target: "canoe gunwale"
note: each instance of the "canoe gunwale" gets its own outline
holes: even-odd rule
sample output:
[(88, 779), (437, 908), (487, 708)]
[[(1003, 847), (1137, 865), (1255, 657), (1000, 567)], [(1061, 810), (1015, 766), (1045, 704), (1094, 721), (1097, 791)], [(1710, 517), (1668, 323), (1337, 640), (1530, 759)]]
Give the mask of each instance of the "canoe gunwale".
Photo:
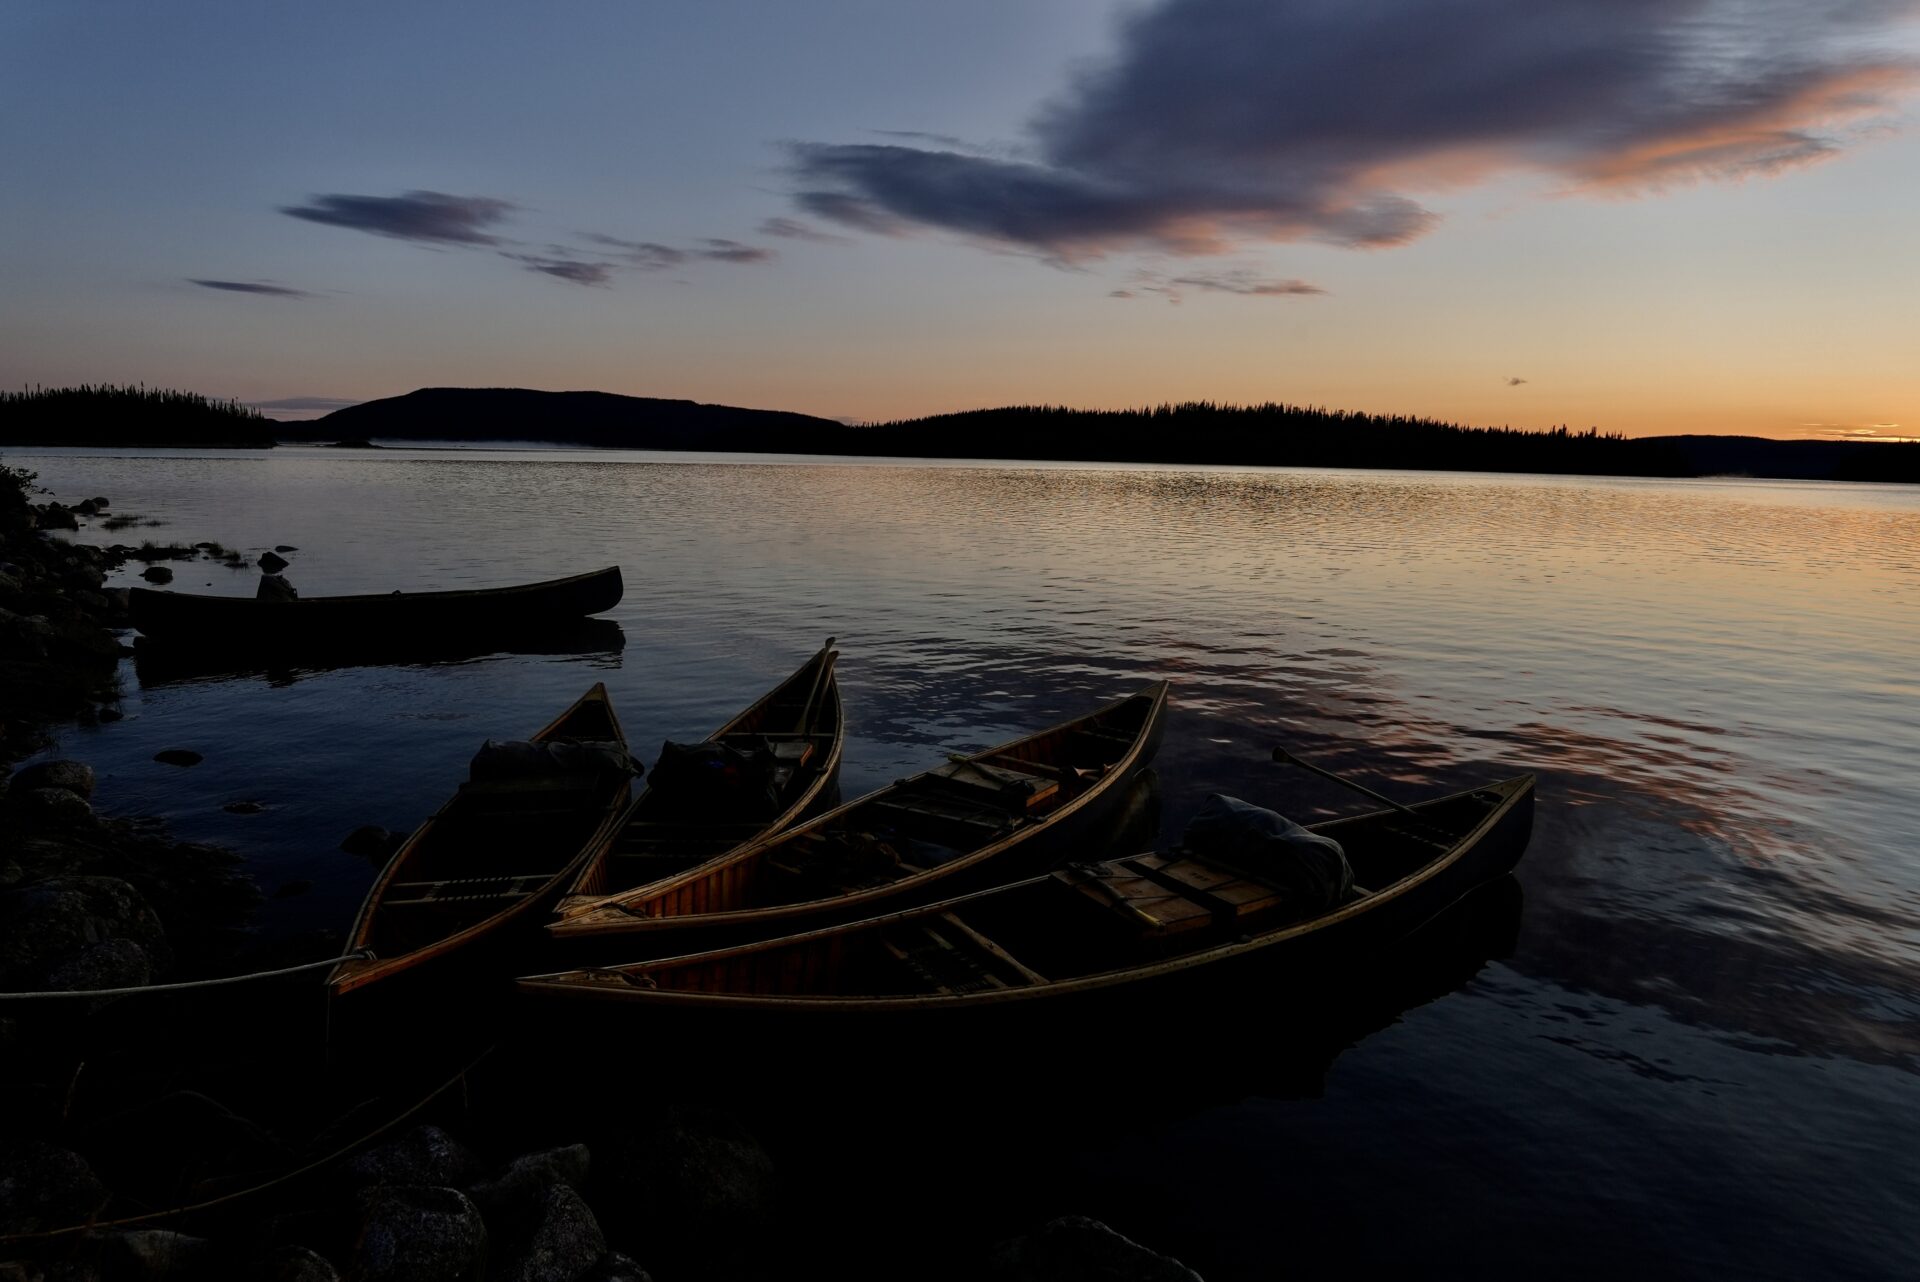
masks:
[[(1457, 867), (1524, 808), (1530, 825), (1535, 776), (1527, 774), (1432, 799), (1434, 805), (1497, 789), (1507, 795), (1446, 853), (1380, 890), (1319, 916), (1193, 952), (1159, 958), (1136, 965), (1037, 985), (954, 994), (899, 994), (860, 996), (763, 995), (588, 984), (571, 977), (594, 973), (644, 974), (647, 969), (698, 963), (724, 956), (735, 957), (889, 926), (960, 909), (979, 899), (1045, 883), (1051, 873), (893, 913), (740, 945), (614, 967), (595, 967), (524, 977), (514, 981), (521, 993), (583, 1001), (611, 1001), (665, 1008), (880, 1016), (921, 1011), (1010, 1006), (1100, 992), (1135, 983), (1146, 983), (1244, 957), (1334, 929), (1414, 892)], [(1395, 812), (1380, 810), (1312, 826), (1315, 832)], [(1433, 908), (1441, 911), (1459, 896)]]
[[(558, 888), (572, 876), (593, 845), (626, 808), (623, 803), (609, 804), (593, 834), (537, 891), (491, 915), (420, 948), (389, 957), (377, 956), (343, 962), (327, 975), (326, 990), (336, 998), (386, 976), (427, 964), (546, 906)], [(406, 839), (389, 860), (364, 900), (350, 936), (349, 951), (368, 950), (375, 916), (401, 870), (442, 819), (461, 801), (458, 789)], [(530, 738), (532, 742), (545, 742), (590, 701), (603, 704), (618, 743), (627, 742), (604, 683), (598, 683)]]
[[(1065, 826), (1137, 773), (1150, 749), (1157, 750), (1171, 685), (1164, 679), (1076, 718), (966, 756), (966, 761), (994, 757), (1110, 713), (1135, 699), (1146, 698), (1150, 705), (1130, 745), (1103, 776), (1078, 795), (1036, 821), (944, 863), (895, 881), (837, 896), (794, 903), (707, 913), (652, 917), (622, 912), (622, 903), (642, 896), (637, 890), (610, 897), (600, 907), (549, 923), (548, 930), (557, 938), (569, 940), (624, 936), (663, 936), (679, 931), (730, 930), (789, 920), (800, 921), (826, 913), (841, 915), (862, 905), (914, 893), (947, 878), (967, 874), (1003, 852)], [(726, 857), (654, 884), (644, 892), (649, 896), (678, 889), (726, 862), (756, 856), (768, 847), (829, 823), (898, 785), (890, 785), (836, 807), (801, 826), (774, 833), (731, 851)]]

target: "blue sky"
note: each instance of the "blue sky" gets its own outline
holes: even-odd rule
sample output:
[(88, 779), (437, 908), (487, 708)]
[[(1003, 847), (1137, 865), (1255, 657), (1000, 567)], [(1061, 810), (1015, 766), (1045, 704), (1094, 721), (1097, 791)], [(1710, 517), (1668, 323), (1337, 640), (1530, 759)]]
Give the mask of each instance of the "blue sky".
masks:
[(1911, 358), (1920, 150), (1912, 131), (1913, 4), (1700, 0), (1409, 0), (1391, 7), (1287, 0), (1156, 0), (1150, 3), (710, 3), (500, 5), (16, 3), (0, 13), (0, 278), (0, 385), (136, 379), (254, 400), (365, 398), (447, 383), (589, 387), (872, 419), (1021, 400), (1109, 406), (1180, 398), (1277, 399), (1530, 426), (1901, 435), (1920, 422), (1920, 377)]

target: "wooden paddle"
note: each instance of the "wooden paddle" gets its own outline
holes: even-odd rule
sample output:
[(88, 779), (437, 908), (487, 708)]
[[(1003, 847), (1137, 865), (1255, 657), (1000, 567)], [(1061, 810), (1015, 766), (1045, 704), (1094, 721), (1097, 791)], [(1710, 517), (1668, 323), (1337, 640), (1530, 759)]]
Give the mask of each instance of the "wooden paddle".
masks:
[(1380, 803), (1425, 823), (1420, 814), (1409, 807), (1336, 773), (1308, 762), (1294, 755), (1282, 746), (1276, 745), (1272, 750), (1272, 758), (1275, 762), (1299, 767), (1364, 795)]
[[(825, 682), (834, 665), (837, 656), (829, 654), (817, 672), (799, 720), (798, 730), (805, 736), (811, 737), (816, 719), (818, 698)], [(822, 648), (822, 652), (831, 651), (837, 639), (830, 636)]]

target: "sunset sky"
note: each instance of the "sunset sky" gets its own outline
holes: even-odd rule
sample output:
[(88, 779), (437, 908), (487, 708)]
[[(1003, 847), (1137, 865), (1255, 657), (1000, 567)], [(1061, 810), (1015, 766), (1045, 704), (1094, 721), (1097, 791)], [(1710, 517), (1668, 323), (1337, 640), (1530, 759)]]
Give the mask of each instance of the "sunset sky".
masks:
[(1920, 0), (1053, 0), (577, 3), (229, 4), (23, 0), (0, 9), (0, 386), (138, 380), (299, 410), (445, 384), (585, 388), (877, 419), (1020, 401), (1115, 406), (1182, 399), (1277, 400), (1529, 427), (1567, 423), (1629, 433), (1920, 434), (1920, 25)]

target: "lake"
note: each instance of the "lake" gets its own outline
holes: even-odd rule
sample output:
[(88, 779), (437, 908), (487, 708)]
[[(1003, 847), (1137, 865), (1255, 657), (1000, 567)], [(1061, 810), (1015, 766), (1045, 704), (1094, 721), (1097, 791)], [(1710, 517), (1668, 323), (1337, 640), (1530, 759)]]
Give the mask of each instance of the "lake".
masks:
[[(66, 502), (98, 493), (165, 526), (82, 538), (296, 546), (287, 575), (304, 595), (505, 584), (621, 564), (623, 650), (573, 655), (499, 655), (446, 664), (218, 675), (123, 671), (125, 721), (64, 731), (58, 752), (94, 763), (105, 810), (165, 817), (177, 833), (241, 850), (265, 889), (313, 887), (266, 903), (262, 931), (343, 933), (376, 869), (335, 847), (358, 824), (410, 828), (440, 803), (484, 738), (525, 736), (596, 680), (607, 682), (629, 735), (651, 762), (661, 739), (699, 739), (836, 635), (849, 721), (844, 796), (1069, 716), (1156, 677), (1175, 683), (1159, 770), (1159, 835), (1173, 837), (1209, 792), (1236, 794), (1308, 821), (1367, 807), (1351, 793), (1267, 760), (1274, 743), (1407, 800), (1529, 770), (1540, 776), (1535, 837), (1518, 871), (1517, 928), (1452, 991), (1404, 1010), (1305, 1086), (1273, 1087), (1035, 1158), (1053, 1210), (1094, 1214), (1218, 1281), (1279, 1275), (1302, 1223), (1345, 1236), (1357, 1273), (1913, 1277), (1920, 1262), (1920, 559), (1920, 489), (1801, 483), (761, 458), (556, 451), (278, 450), (264, 453), (28, 451), (9, 454)], [(175, 589), (252, 595), (258, 571), (176, 561)], [(192, 770), (152, 762), (168, 746), (205, 754)]]

